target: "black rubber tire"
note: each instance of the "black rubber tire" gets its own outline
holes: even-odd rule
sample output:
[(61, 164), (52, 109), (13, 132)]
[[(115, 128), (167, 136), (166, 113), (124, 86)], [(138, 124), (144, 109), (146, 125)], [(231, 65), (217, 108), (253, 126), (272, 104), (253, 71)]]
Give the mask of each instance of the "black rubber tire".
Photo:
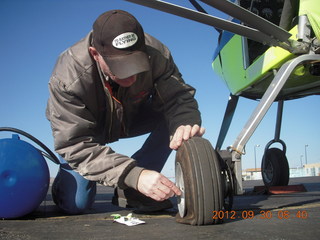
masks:
[(289, 167), (287, 159), (284, 152), (281, 150), (277, 148), (269, 148), (265, 153), (263, 157), (261, 168), (261, 171), (264, 184), (268, 187), (275, 186), (287, 186), (289, 181)]
[[(176, 217), (176, 222), (194, 225), (202, 225), (215, 224), (221, 221), (218, 219), (213, 219), (213, 211), (219, 211), (223, 209), (224, 195), (222, 184), (223, 184), (221, 174), (220, 161), (217, 154), (208, 140), (198, 137), (194, 137), (184, 142), (177, 152), (176, 157), (176, 164), (181, 168), (184, 185), (184, 212), (182, 217), (179, 212)], [(178, 178), (182, 176), (176, 176), (176, 183)]]

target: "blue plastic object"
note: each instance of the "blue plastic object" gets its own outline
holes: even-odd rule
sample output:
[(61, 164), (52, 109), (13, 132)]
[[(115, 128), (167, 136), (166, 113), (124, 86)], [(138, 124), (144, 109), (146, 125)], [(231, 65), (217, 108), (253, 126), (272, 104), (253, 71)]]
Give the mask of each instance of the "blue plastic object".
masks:
[(19, 139), (18, 135), (14, 134), (12, 138), (0, 139), (0, 218), (16, 218), (21, 217), (34, 211), (41, 203), (44, 199), (47, 193), (49, 185), (49, 171), (47, 163), (41, 153), (34, 147), (30, 144)]
[(96, 182), (92, 181), (86, 179), (78, 173), (72, 170), (71, 168), (64, 159), (60, 157), (60, 164), (58, 173), (56, 177), (52, 186), (52, 196), (53, 200), (58, 207), (64, 212), (68, 214), (82, 214), (91, 207), (95, 200), (96, 192)]

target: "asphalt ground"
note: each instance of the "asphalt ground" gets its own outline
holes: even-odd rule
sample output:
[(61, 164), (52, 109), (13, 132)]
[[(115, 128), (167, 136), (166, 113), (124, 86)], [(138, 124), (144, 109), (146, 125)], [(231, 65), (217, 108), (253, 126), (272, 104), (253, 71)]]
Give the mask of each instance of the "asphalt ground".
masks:
[[(304, 185), (306, 192), (298, 192), (284, 193), (272, 195), (254, 191), (254, 186), (263, 186), (262, 181), (244, 181), (244, 188), (246, 192), (243, 196), (235, 196), (233, 211), (220, 216), (224, 220), (221, 224), (202, 226), (193, 226), (180, 224), (175, 221), (176, 207), (167, 211), (149, 215), (136, 213), (129, 209), (123, 209), (112, 205), (111, 201), (113, 194), (113, 189), (107, 187), (99, 186), (95, 202), (92, 209), (81, 215), (65, 215), (58, 210), (51, 199), (51, 192), (49, 191), (46, 199), (35, 212), (19, 219), (7, 220), (0, 220), (0, 240), (59, 239), (75, 239), (79, 240), (102, 239), (211, 239), (298, 239), (320, 239), (320, 177), (306, 177), (304, 178), (294, 178), (290, 179), (289, 185)], [(133, 212), (133, 216), (145, 221), (145, 224), (130, 227), (125, 225), (114, 222), (111, 214), (115, 213), (125, 216)]]

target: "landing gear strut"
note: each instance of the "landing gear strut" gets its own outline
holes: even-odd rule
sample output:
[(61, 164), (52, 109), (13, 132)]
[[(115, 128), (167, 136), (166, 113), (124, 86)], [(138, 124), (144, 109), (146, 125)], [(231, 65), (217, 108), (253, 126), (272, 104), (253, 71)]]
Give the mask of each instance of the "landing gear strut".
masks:
[[(278, 101), (278, 107), (276, 124), (275, 135), (274, 139), (266, 145), (265, 152), (262, 160), (261, 169), (262, 178), (264, 183), (266, 187), (277, 186), (287, 186), (289, 181), (289, 167), (288, 162), (286, 156), (286, 146), (284, 142), (280, 138), (281, 124), (282, 120), (283, 106), (283, 100)], [(275, 148), (270, 148), (270, 146), (275, 143), (278, 143), (282, 145), (282, 150)]]

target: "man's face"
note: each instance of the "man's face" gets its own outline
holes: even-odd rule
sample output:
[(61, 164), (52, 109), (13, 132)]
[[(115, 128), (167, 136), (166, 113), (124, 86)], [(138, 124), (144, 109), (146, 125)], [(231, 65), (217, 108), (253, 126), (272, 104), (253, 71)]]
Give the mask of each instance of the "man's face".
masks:
[(112, 80), (122, 87), (129, 87), (135, 83), (138, 76), (134, 75), (124, 79), (120, 79), (112, 73), (110, 69), (106, 63), (101, 55), (99, 54), (97, 57), (97, 62), (100, 66), (101, 69), (105, 75), (111, 78), (111, 80)]
[(135, 83), (138, 76), (134, 75), (124, 79), (121, 79), (116, 76), (113, 74), (101, 55), (98, 52), (94, 47), (89, 47), (89, 51), (90, 53), (99, 65), (103, 73), (110, 78), (115, 82), (122, 87), (129, 87)]

